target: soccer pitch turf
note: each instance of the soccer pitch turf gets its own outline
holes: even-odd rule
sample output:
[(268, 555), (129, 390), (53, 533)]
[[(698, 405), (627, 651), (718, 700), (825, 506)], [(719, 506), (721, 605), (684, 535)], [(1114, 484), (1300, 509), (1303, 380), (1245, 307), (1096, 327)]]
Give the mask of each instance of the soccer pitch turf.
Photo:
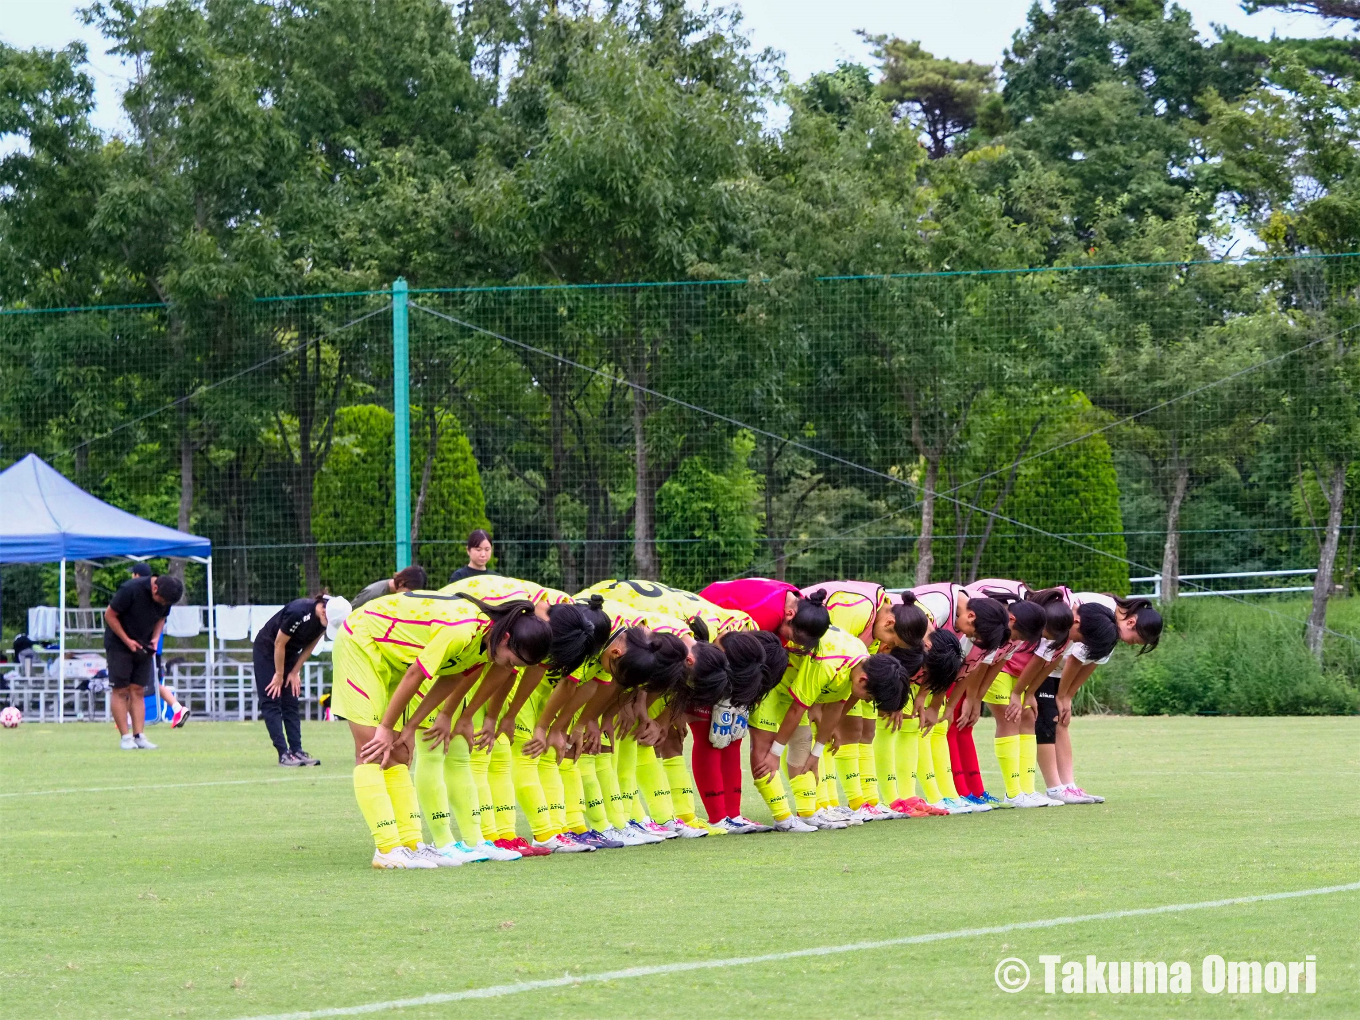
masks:
[[(1360, 719), (1081, 718), (1073, 726), (1081, 782), (1108, 797), (1107, 804), (877, 823), (839, 832), (710, 837), (639, 848), (408, 873), (370, 870), (371, 844), (351, 794), (349, 733), (340, 725), (306, 724), (306, 745), (324, 766), (291, 772), (274, 767), (262, 724), (191, 724), (183, 730), (153, 729), (159, 752), (121, 752), (112, 727), (32, 725), (0, 733), (0, 837), (4, 866), (0, 1015), (18, 1017), (251, 1017), (368, 1006), (392, 1018), (569, 1017), (1356, 1017), (1360, 1011), (1360, 890), (969, 934), (965, 930), (1346, 885), (1360, 881)], [(1188, 995), (1044, 994), (1040, 954), (1083, 960), (1190, 962), (1194, 990)], [(1210, 953), (1232, 960), (1297, 961), (1316, 955), (1317, 994), (1209, 994), (1201, 988), (1201, 960)], [(395, 1000), (639, 968), (726, 960), (728, 964), (392, 1007)], [(956, 937), (759, 962), (737, 958), (936, 934)], [(1035, 977), (1020, 994), (1003, 994), (993, 978), (999, 960), (1024, 959)], [(986, 720), (976, 734), (990, 788), (999, 789)], [(748, 788), (749, 814), (767, 816)]]

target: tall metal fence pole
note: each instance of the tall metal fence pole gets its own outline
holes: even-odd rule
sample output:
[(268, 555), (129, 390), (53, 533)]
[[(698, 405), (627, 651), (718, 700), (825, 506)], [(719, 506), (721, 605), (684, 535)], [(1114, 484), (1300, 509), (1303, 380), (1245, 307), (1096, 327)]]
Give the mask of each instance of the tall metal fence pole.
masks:
[(395, 538), (396, 568), (400, 571), (411, 564), (411, 512), (410, 491), (411, 469), (410, 438), (409, 357), (408, 286), (404, 278), (399, 277), (392, 284), (393, 320), (393, 392), (395, 473)]

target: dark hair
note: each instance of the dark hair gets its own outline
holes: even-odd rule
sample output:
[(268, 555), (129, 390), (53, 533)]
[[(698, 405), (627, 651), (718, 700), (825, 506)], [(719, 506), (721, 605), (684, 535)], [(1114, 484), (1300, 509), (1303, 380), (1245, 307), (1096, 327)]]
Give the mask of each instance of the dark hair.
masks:
[(795, 637), (810, 650), (814, 650), (831, 624), (829, 613), (825, 607), (827, 591), (820, 589), (806, 598), (799, 599), (795, 613), (790, 623), (790, 627)]
[(1014, 620), (1014, 629), (1018, 631), (1022, 640), (1028, 644), (1027, 650), (1032, 650), (1042, 636), (1046, 621), (1046, 615), (1043, 608), (1032, 602), (1017, 599), (1007, 603), (1007, 611)]
[[(762, 689), (766, 670), (766, 647), (754, 632), (738, 631), (721, 636), (721, 650), (726, 654), (731, 691), (728, 697), (734, 705), (747, 708), (754, 706), (765, 693)], [(777, 637), (771, 635), (777, 645)]]
[(547, 659), (552, 677), (558, 678), (572, 674), (590, 657), (597, 654), (609, 639), (610, 619), (595, 606), (577, 603), (552, 604), (548, 608), (548, 620), (552, 636), (551, 644)]
[(683, 641), (674, 635), (650, 633), (639, 627), (629, 627), (624, 633), (626, 644), (624, 652), (616, 661), (613, 672), (614, 681), (625, 691), (641, 688), (664, 693), (674, 693), (684, 681), (685, 663), (688, 651)]
[(912, 646), (895, 648), (888, 653), (900, 662), (906, 671), (909, 683), (921, 670), (925, 661), (925, 651), (923, 645)]
[(184, 592), (183, 582), (178, 578), (172, 575), (155, 575), (156, 594), (168, 604), (173, 605), (179, 602)]
[(1103, 659), (1113, 651), (1118, 635), (1114, 612), (1105, 606), (1097, 603), (1080, 604), (1077, 613), (1082, 642), (1093, 660)]
[(733, 697), (733, 703), (749, 709), (754, 707), (767, 694), (778, 686), (789, 666), (789, 653), (776, 634), (766, 631), (755, 631), (752, 635), (761, 643), (764, 655), (764, 662), (761, 681), (758, 695), (749, 701), (737, 702), (735, 691)]
[(483, 642), (489, 659), (507, 636), (509, 650), (528, 665), (542, 662), (548, 655), (552, 646), (553, 633), (549, 623), (535, 615), (535, 604), (530, 600), (519, 598), (494, 607), (465, 592), (457, 592), (453, 596), (471, 602), (491, 619), (492, 625)]
[(937, 693), (945, 691), (955, 681), (963, 660), (961, 643), (956, 635), (949, 631), (937, 628), (928, 635), (928, 642), (924, 654), (925, 676), (924, 685), (930, 692)]
[(134, 577), (149, 577), (154, 574), (149, 564), (139, 561), (132, 564), (130, 568), (131, 575)]
[(918, 605), (916, 597), (910, 591), (902, 593), (902, 604), (890, 606), (894, 621), (894, 631), (899, 640), (911, 647), (920, 647), (929, 626), (929, 618), (925, 611)]
[(1031, 591), (1026, 594), (1025, 599), (1040, 606), (1045, 612), (1044, 632), (1054, 640), (1065, 640), (1074, 623), (1073, 613), (1062, 589), (1055, 587), (1037, 591)]
[(992, 597), (968, 598), (966, 605), (968, 609), (975, 614), (973, 643), (983, 651), (991, 651), (1000, 647), (1009, 637), (1009, 621), (1005, 603)]
[(397, 572), (392, 579), (397, 590), (422, 590), (427, 588), (428, 580), (425, 569), (418, 565), (411, 565)]
[(890, 654), (873, 654), (862, 662), (869, 699), (879, 711), (889, 713), (901, 711), (906, 704), (909, 678), (903, 664)]
[(1135, 631), (1144, 643), (1138, 654), (1151, 651), (1157, 647), (1163, 628), (1163, 618), (1150, 599), (1143, 597), (1133, 597), (1125, 598), (1115, 595), (1111, 595), (1119, 608), (1127, 614), (1133, 615), (1135, 622)]
[(692, 634), (698, 641), (705, 642), (711, 641), (710, 632), (706, 621), (701, 617), (696, 614), (685, 620)]
[(491, 543), (491, 537), (486, 530), (479, 528), (471, 530), (466, 543), (466, 548), (472, 548), (478, 546), (484, 542)]
[(674, 703), (675, 716), (694, 706), (712, 706), (731, 697), (733, 686), (728, 667), (728, 659), (721, 648), (707, 641), (698, 641), (688, 651), (694, 658), (693, 665), (686, 669), (683, 685), (675, 692)]

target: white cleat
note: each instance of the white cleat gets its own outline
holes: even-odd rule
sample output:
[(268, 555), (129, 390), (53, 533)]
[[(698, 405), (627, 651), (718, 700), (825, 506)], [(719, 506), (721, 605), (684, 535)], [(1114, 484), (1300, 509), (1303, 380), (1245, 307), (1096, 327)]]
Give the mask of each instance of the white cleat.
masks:
[(689, 825), (681, 819), (675, 818), (661, 824), (662, 827), (682, 838), (700, 838), (709, 835), (708, 831)]
[(1034, 793), (1027, 793), (1022, 791), (1019, 795), (1017, 799), (1023, 802), (1016, 805), (1020, 807), (1031, 808), (1045, 807), (1049, 806), (1049, 801), (1046, 795), (1042, 796)]
[(1078, 795), (1087, 799), (1087, 803), (1104, 803), (1106, 798), (1089, 793), (1082, 788), (1074, 785), (1067, 788), (1073, 791)]
[(143, 735), (139, 734), (134, 737), (134, 744), (137, 749), (152, 750), (158, 749), (158, 745), (151, 742)]
[(420, 843), (418, 849), (414, 852), (414, 856), (420, 859), (432, 862), (435, 867), (456, 867), (461, 865), (463, 861), (453, 859), (442, 854), (434, 847), (428, 844)]
[(593, 847), (567, 839), (563, 839), (560, 835), (555, 835), (543, 841), (533, 840), (533, 846), (549, 850), (554, 853), (576, 853), (593, 851)]
[(484, 841), (471, 849), (485, 855), (485, 859), (497, 862), (508, 862), (522, 859), (523, 855), (518, 851), (497, 846), (492, 841)]
[(124, 734), (120, 740), (120, 749), (125, 750), (133, 750), (137, 748), (134, 737), (130, 734)]
[(1026, 795), (1022, 793), (1018, 793), (1015, 797), (1005, 796), (998, 806), (1002, 808), (1029, 808), (1037, 805), (1030, 804)]
[(629, 824), (641, 826), (646, 832), (664, 839), (676, 838), (679, 834), (653, 821), (650, 817), (646, 817), (641, 823), (635, 822)]
[(772, 826), (754, 822), (745, 816), (737, 815), (723, 819), (719, 824), (728, 829), (729, 833), (740, 834), (763, 833), (774, 831)]
[(856, 813), (847, 807), (838, 804), (834, 804), (827, 808), (821, 809), (825, 816), (832, 820), (850, 822)]
[(879, 816), (872, 811), (868, 805), (863, 805), (854, 811), (848, 821), (853, 825), (856, 821), (860, 824), (879, 820)]
[(969, 802), (958, 797), (945, 798), (937, 805), (946, 809), (950, 815), (972, 813), (974, 812), (976, 806)]
[(804, 820), (795, 815), (782, 820), (775, 821), (772, 827), (773, 831), (782, 832), (809, 833), (817, 831), (817, 827), (809, 824)]
[(372, 868), (383, 870), (435, 870), (439, 865), (404, 846), (398, 846), (385, 853), (376, 850), (372, 862)]
[(647, 834), (643, 834), (631, 828), (619, 829), (610, 827), (602, 832), (606, 838), (624, 843), (626, 847), (648, 845), (661, 841)]
[(453, 862), (453, 866), (471, 863), (476, 863), (486, 859), (481, 855), (467, 850), (464, 844), (452, 842), (442, 847), (438, 847), (428, 844), (422, 844), (441, 856)]
[(820, 830), (836, 830), (848, 828), (851, 823), (835, 817), (827, 813), (826, 808), (816, 812), (804, 821)]
[(1050, 794), (1043, 790), (1036, 790), (1033, 796), (1046, 802), (1047, 806), (1063, 806), (1067, 803), (1060, 798)]

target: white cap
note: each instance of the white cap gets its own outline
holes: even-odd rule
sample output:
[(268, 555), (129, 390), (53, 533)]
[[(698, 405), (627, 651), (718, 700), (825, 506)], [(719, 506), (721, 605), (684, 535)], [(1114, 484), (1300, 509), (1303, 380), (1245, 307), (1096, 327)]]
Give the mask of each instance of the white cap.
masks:
[(334, 641), (341, 625), (347, 617), (353, 611), (350, 602), (341, 596), (331, 596), (326, 599), (327, 627), (326, 634), (328, 641)]

